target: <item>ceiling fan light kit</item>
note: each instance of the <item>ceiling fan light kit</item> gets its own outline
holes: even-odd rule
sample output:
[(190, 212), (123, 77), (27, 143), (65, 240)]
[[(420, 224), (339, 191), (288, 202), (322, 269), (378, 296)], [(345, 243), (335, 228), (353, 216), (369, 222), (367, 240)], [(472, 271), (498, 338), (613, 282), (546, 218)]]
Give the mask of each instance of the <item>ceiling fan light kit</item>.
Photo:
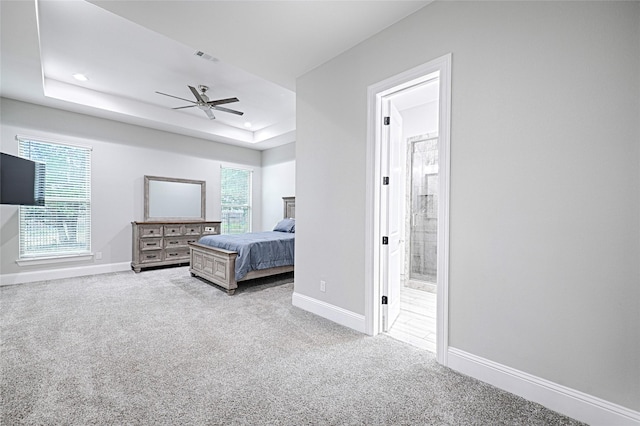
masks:
[(220, 105), (239, 101), (237, 97), (224, 99), (210, 100), (206, 93), (209, 89), (209, 87), (205, 85), (198, 85), (199, 92), (195, 87), (188, 85), (188, 87), (196, 99), (195, 101), (156, 91), (156, 93), (189, 102), (193, 105), (184, 106), (172, 108), (173, 109), (181, 109), (193, 107), (197, 107), (203, 111), (207, 115), (209, 119), (216, 119), (212, 111), (215, 110), (230, 113), (241, 116), (245, 113), (239, 111), (219, 106)]

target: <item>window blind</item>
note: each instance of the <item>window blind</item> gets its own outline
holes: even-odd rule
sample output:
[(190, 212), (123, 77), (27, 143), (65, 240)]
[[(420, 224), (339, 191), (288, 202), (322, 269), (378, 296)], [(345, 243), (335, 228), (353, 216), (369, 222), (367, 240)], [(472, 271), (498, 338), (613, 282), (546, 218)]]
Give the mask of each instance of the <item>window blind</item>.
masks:
[(19, 236), (20, 258), (53, 257), (57, 256), (87, 254), (91, 252), (91, 148), (73, 146), (33, 140), (19, 139), (19, 156), (35, 161), (45, 163), (45, 207), (21, 206), (19, 210)]
[(251, 183), (252, 171), (243, 169), (238, 169), (222, 167), (221, 172), (221, 207), (222, 211), (221, 224), (221, 232), (224, 234), (242, 233), (251, 232)]

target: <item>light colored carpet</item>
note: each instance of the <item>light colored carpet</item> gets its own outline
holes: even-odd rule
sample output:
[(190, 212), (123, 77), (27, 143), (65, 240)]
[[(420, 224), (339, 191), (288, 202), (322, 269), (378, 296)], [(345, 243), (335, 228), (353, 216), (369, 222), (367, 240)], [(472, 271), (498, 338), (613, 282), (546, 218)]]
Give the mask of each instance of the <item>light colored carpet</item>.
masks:
[(30, 424), (168, 424), (249, 424), (396, 425), (401, 424), (476, 425), (570, 425), (576, 422), (530, 402), (437, 365), (432, 354), (385, 336), (368, 337), (291, 306), (293, 275), (241, 285), (234, 296), (189, 275), (186, 267), (141, 272), (127, 272), (0, 287), (1, 362), (1, 425)]

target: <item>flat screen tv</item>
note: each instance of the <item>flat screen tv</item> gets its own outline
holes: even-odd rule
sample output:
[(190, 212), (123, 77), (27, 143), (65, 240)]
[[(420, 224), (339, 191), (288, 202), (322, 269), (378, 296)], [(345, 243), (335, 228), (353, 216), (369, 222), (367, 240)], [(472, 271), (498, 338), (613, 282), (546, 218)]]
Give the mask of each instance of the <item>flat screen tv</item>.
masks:
[(44, 206), (45, 198), (45, 164), (36, 162), (4, 153), (0, 153), (0, 204), (21, 205), (40, 206)]

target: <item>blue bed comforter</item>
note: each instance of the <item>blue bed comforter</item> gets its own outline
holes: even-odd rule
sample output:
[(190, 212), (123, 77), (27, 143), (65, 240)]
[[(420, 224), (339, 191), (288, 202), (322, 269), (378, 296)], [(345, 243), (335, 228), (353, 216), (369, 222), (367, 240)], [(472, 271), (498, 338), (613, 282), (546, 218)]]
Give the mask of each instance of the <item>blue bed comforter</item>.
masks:
[(249, 271), (266, 269), (274, 267), (294, 265), (294, 255), (295, 233), (270, 231), (264, 232), (239, 234), (211, 235), (205, 236), (200, 239), (198, 243), (209, 246), (234, 251), (238, 253), (235, 266), (235, 280), (241, 280)]

